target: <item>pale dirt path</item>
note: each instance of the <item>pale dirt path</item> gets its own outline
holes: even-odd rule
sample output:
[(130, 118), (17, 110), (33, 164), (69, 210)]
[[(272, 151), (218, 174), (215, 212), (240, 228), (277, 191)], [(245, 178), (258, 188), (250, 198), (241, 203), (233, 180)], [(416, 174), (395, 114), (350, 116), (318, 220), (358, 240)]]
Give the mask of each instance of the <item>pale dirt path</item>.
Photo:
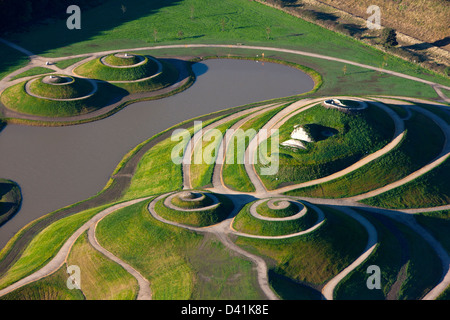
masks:
[(42, 99), (54, 101), (74, 101), (86, 99), (92, 96), (96, 93), (98, 89), (97, 83), (95, 80), (89, 79), (85, 79), (90, 82), (92, 86), (92, 88), (91, 92), (84, 96), (75, 98), (53, 98), (40, 96), (32, 92), (30, 89), (31, 84), (38, 79), (34, 79), (26, 82), (25, 86), (24, 88), (26, 93), (31, 96)]
[(323, 296), (328, 300), (333, 300), (333, 293), (335, 288), (340, 281), (353, 271), (369, 257), (372, 253), (376, 247), (378, 243), (378, 237), (377, 232), (374, 226), (365, 218), (358, 214), (350, 208), (346, 207), (342, 207), (338, 209), (351, 217), (359, 222), (366, 230), (368, 234), (368, 238), (366, 246), (361, 255), (352, 263), (343, 270), (337, 275), (329, 281), (327, 283), (323, 288), (322, 291)]
[[(84, 224), (69, 237), (58, 252), (47, 265), (7, 287), (1, 290), (0, 291), (0, 297), (23, 286), (41, 279), (52, 274), (61, 268), (67, 261), (68, 256), (73, 245), (80, 235), (93, 227), (95, 228), (96, 224), (102, 219), (108, 215), (118, 210), (137, 203), (150, 199), (150, 197), (137, 199), (117, 204), (106, 209), (97, 214)], [(139, 298), (147, 298), (149, 291), (145, 287), (138, 293), (140, 294)], [(119, 259), (115, 258), (116, 262), (126, 269), (129, 266)], [(137, 279), (139, 284), (144, 284), (147, 280), (138, 277)], [(131, 274), (134, 276), (139, 276), (136, 274)], [(98, 245), (97, 248), (101, 248)]]
[[(321, 209), (313, 204), (309, 203), (308, 205), (317, 213), (317, 219), (314, 225), (309, 228), (305, 230), (290, 234), (277, 236), (273, 236), (255, 235), (245, 233), (237, 231), (232, 227), (234, 219), (230, 222), (229, 227), (229, 232), (237, 236), (256, 239), (267, 240), (278, 240), (287, 239), (304, 235), (308, 234), (314, 231), (324, 224), (325, 220), (325, 215)], [(266, 220), (268, 219), (263, 219)]]

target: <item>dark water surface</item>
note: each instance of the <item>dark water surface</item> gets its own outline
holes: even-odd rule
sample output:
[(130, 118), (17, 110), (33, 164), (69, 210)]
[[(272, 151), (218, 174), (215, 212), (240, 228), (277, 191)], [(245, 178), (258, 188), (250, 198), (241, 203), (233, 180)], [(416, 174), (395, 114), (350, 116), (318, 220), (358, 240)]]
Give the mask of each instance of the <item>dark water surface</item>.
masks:
[(0, 249), (19, 230), (28, 223), (52, 211), (85, 199), (98, 193), (105, 185), (113, 171), (124, 155), (133, 147), (152, 136), (182, 121), (212, 112), (272, 98), (283, 97), (310, 91), (315, 86), (310, 77), (296, 69), (277, 64), (224, 59), (226, 60), (210, 60), (194, 65), (194, 70), (198, 76), (196, 83), (184, 92), (161, 100), (141, 102), (130, 105), (109, 118), (82, 125), (52, 128), (9, 125), (0, 133), (0, 177), (16, 181), (22, 189), (23, 201), (21, 210), (8, 222), (0, 228)]

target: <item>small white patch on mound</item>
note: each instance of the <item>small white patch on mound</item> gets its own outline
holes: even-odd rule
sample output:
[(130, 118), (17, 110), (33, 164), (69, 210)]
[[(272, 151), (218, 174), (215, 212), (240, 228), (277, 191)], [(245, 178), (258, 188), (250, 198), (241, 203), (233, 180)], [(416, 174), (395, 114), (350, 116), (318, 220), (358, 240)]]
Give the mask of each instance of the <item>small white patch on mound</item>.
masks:
[(283, 146), (297, 148), (301, 148), (306, 149), (306, 146), (299, 140), (291, 139), (286, 141), (285, 141), (280, 144)]

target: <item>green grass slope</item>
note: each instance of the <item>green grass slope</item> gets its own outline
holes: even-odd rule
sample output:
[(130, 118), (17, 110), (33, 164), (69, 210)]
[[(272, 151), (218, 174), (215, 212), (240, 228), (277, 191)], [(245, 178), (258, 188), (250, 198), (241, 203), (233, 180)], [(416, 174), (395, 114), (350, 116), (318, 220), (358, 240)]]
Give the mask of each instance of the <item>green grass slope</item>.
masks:
[[(294, 116), (281, 126), (279, 138), (280, 143), (290, 139), (290, 135), (295, 125), (314, 124), (338, 133), (328, 138), (315, 142), (305, 143), (307, 149), (296, 149), (280, 146), (279, 159), (279, 170), (277, 174), (261, 176), (262, 180), (269, 189), (274, 189), (282, 185), (303, 182), (320, 178), (332, 174), (345, 168), (369, 154), (381, 148), (389, 142), (393, 135), (393, 122), (385, 112), (369, 103), (369, 108), (360, 114), (347, 114), (334, 109), (326, 109), (319, 104)], [(255, 167), (262, 167), (258, 163)]]

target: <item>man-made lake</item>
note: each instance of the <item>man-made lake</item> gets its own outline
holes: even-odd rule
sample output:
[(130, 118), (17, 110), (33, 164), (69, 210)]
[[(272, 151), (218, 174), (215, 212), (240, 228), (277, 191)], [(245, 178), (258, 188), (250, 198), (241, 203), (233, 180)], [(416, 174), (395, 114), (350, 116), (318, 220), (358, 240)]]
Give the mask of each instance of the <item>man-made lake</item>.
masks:
[(314, 84), (311, 78), (299, 70), (278, 64), (239, 60), (210, 60), (194, 65), (194, 70), (198, 77), (193, 86), (182, 93), (160, 100), (136, 103), (128, 106), (111, 117), (98, 121), (82, 125), (63, 127), (33, 127), (14, 125), (8, 125), (0, 134), (0, 177), (16, 181), (21, 187), (23, 195), (22, 209), (8, 222), (0, 228), (0, 249), (19, 230), (28, 223), (50, 212), (92, 196), (102, 190), (116, 166), (127, 152), (141, 142), (158, 133), (182, 121), (215, 111), (273, 98), (289, 96), (309, 91), (313, 88)]

